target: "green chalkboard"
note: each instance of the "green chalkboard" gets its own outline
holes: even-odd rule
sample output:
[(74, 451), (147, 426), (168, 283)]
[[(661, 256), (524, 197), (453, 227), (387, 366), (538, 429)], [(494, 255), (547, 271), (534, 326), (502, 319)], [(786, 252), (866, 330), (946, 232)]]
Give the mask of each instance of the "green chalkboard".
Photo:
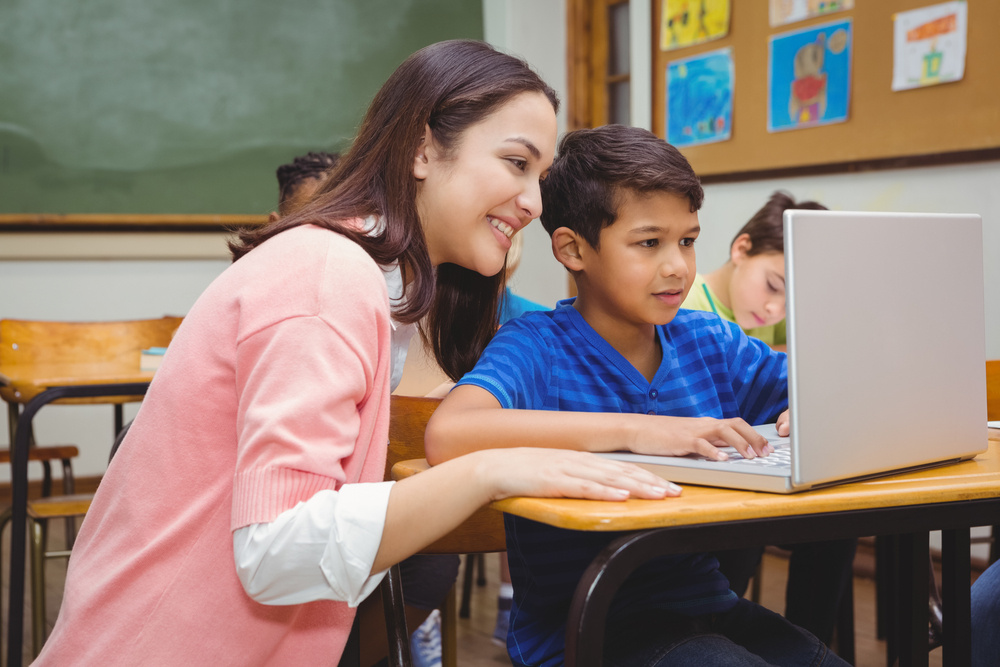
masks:
[(0, 212), (89, 213), (265, 213), (273, 208), (277, 195), (274, 168), (307, 150), (340, 150), (347, 146), (370, 99), (396, 66), (412, 52), (439, 39), (483, 37), (482, 0), (4, 0), (0, 5)]

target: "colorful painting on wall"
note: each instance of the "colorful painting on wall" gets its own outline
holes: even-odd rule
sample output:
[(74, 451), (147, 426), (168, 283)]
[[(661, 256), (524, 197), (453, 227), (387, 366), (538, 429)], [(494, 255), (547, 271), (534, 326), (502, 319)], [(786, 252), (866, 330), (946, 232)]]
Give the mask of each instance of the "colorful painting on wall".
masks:
[(853, 9), (855, 0), (769, 0), (769, 14), (771, 27), (795, 22), (835, 12)]
[(964, 77), (967, 43), (967, 4), (963, 1), (955, 1), (899, 13), (894, 16), (894, 60), (892, 90), (898, 91), (958, 81)]
[(662, 0), (660, 39), (661, 50), (671, 50), (695, 45), (723, 37), (728, 34), (731, 13), (730, 0)]
[(731, 139), (733, 106), (734, 76), (734, 63), (731, 47), (671, 62), (667, 66), (667, 92), (666, 117), (667, 141), (677, 147), (685, 147)]
[(804, 128), (846, 121), (848, 117), (851, 75), (852, 21), (849, 19), (818, 25), (805, 29), (772, 36), (769, 41), (768, 86), (768, 131), (772, 132)]

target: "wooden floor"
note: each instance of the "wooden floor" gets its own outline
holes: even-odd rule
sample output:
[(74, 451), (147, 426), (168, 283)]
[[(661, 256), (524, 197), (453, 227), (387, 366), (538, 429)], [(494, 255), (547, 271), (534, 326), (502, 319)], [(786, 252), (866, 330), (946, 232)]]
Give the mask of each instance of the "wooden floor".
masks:
[[(487, 584), (483, 587), (473, 587), (471, 618), (459, 620), (458, 638), (459, 666), (464, 667), (486, 667), (511, 664), (505, 650), (491, 641), (496, 615), (499, 563), (497, 554), (488, 554), (486, 558)], [(875, 638), (875, 601), (874, 581), (866, 574), (873, 570), (870, 564), (871, 552), (862, 545), (857, 558), (854, 588), (855, 600), (856, 664), (861, 667), (886, 667), (886, 651), (884, 642)], [(768, 552), (765, 556), (762, 580), (762, 604), (780, 613), (783, 609), (787, 562), (781, 554)], [(57, 617), (65, 573), (65, 560), (50, 560), (46, 569), (47, 613), (49, 630)], [(2, 588), (3, 598), (3, 663), (6, 658), (7, 583), (6, 578), (8, 539), (3, 544), (4, 579)], [(24, 664), (31, 663), (30, 599), (26, 608), (24, 643)], [(930, 654), (930, 667), (939, 667), (941, 663), (941, 650), (937, 649)], [(61, 541), (62, 530), (58, 529), (51, 532), (53, 545)]]

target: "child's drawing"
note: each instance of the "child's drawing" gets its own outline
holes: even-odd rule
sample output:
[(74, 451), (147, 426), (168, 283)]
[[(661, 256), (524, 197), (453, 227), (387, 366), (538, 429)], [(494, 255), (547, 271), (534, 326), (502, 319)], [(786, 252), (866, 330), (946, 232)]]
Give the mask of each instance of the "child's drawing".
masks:
[(729, 32), (730, 0), (662, 0), (661, 25), (661, 50), (668, 50), (681, 48), (713, 40), (725, 36)]
[(787, 130), (845, 121), (848, 116), (850, 89), (851, 45), (852, 24), (850, 19), (771, 37), (769, 44), (769, 81), (768, 132)]
[(776, 26), (799, 21), (830, 13), (853, 9), (855, 0), (770, 0), (769, 5), (770, 25)]
[(734, 78), (734, 68), (731, 48), (726, 48), (686, 59), (670, 62), (667, 69), (667, 115), (666, 122), (668, 143), (682, 147), (727, 140), (731, 138)]
[(951, 2), (899, 13), (894, 18), (894, 62), (892, 90), (897, 91), (956, 81), (963, 79), (967, 41), (967, 5), (965, 1)]

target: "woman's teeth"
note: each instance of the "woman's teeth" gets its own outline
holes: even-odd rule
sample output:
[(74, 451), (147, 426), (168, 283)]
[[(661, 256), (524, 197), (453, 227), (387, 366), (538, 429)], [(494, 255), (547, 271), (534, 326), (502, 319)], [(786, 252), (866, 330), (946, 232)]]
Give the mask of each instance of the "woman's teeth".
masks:
[(491, 225), (503, 233), (507, 238), (511, 238), (515, 230), (509, 225), (503, 222), (492, 217), (488, 216), (488, 220)]

